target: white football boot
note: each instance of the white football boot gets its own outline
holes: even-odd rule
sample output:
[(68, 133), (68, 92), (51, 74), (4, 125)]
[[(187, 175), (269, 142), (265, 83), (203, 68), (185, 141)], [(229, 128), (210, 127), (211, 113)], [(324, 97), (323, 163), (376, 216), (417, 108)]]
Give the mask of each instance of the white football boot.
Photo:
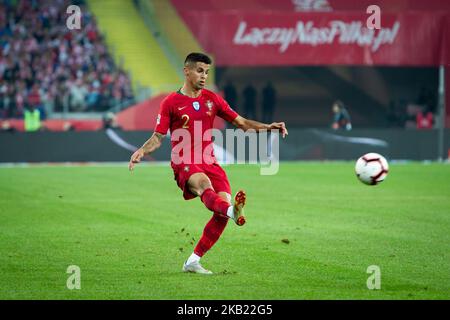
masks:
[(198, 262), (193, 262), (189, 264), (184, 263), (182, 270), (184, 272), (188, 272), (202, 274), (208, 275), (213, 274), (212, 272), (202, 267), (200, 263), (197, 261)]

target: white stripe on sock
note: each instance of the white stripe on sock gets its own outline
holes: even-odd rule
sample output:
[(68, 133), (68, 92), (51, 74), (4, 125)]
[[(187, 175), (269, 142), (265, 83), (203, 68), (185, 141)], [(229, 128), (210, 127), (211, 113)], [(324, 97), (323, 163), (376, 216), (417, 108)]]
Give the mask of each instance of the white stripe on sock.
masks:
[(199, 261), (201, 257), (197, 255), (194, 253), (192, 253), (190, 257), (188, 259), (186, 263), (188, 265), (194, 262), (198, 262)]

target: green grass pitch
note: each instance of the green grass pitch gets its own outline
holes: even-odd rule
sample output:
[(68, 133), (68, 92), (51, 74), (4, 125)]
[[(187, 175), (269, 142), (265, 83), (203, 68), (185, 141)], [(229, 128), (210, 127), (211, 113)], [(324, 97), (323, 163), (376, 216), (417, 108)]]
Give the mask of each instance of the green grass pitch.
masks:
[[(211, 276), (181, 273), (182, 264), (192, 251), (210, 215), (198, 199), (184, 202), (169, 166), (140, 165), (130, 174), (126, 166), (26, 167), (0, 168), (0, 299), (450, 299), (450, 166), (438, 164), (392, 164), (388, 179), (377, 187), (366, 186), (356, 180), (352, 163), (317, 163), (282, 163), (278, 175), (261, 177), (258, 165), (237, 165), (225, 167), (235, 193), (239, 187), (247, 190), (248, 200), (246, 208), (247, 224), (241, 228), (230, 222), (219, 242), (202, 260), (203, 265), (216, 273)], [(69, 290), (66, 286), (68, 265), (78, 265), (81, 270), (81, 289)], [(372, 265), (379, 266), (381, 273), (381, 290), (367, 289), (367, 268)]]

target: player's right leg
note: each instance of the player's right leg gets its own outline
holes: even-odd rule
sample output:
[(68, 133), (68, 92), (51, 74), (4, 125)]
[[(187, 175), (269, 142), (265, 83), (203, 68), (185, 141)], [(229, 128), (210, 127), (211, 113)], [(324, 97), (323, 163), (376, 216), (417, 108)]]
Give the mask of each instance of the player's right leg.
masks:
[[(219, 164), (216, 163), (212, 165), (204, 166), (204, 170), (211, 182), (213, 187), (220, 196), (221, 196), (231, 204), (231, 189), (229, 181), (225, 171), (221, 168)], [(230, 218), (239, 226), (245, 225), (245, 220), (243, 207), (244, 207), (246, 200), (246, 193), (242, 190), (236, 194), (234, 199), (233, 210), (227, 213)]]
[(225, 200), (217, 194), (213, 188), (210, 180), (206, 174), (202, 172), (198, 172), (191, 175), (187, 182), (187, 186), (190, 192), (200, 197), (205, 206), (210, 210), (226, 217), (230, 217), (233, 210), (233, 207)]
[(210, 180), (205, 173), (194, 173), (188, 180), (187, 185), (191, 193), (199, 196), (207, 208), (212, 211), (233, 219), (237, 225), (242, 226), (245, 222), (245, 218), (242, 211), (246, 201), (246, 195), (244, 191), (239, 191), (235, 196), (235, 201), (232, 207), (225, 197), (221, 197), (220, 194), (216, 193), (213, 188)]

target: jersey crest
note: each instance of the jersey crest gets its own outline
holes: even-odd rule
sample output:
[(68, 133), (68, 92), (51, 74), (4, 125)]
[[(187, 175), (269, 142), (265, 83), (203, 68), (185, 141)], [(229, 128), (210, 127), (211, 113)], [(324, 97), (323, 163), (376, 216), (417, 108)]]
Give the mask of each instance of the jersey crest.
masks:
[(206, 102), (207, 108), (208, 106), (209, 111), (211, 111), (214, 104), (213, 103), (211, 100), (209, 100)]

